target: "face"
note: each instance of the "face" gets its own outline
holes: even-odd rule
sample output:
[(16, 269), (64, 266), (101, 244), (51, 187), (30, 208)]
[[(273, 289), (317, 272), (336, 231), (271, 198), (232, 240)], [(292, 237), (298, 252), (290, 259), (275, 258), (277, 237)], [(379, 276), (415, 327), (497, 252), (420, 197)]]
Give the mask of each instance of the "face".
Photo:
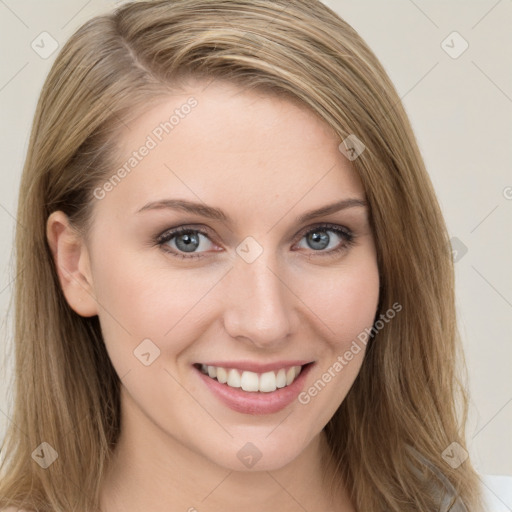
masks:
[[(258, 456), (258, 470), (273, 470), (291, 462), (310, 446), (344, 399), (361, 367), (366, 346), (353, 340), (374, 322), (378, 300), (379, 281), (376, 254), (362, 185), (349, 160), (337, 149), (340, 141), (328, 125), (306, 109), (291, 102), (255, 92), (244, 92), (232, 85), (215, 82), (207, 87), (194, 83), (142, 115), (120, 137), (120, 163), (95, 191), (92, 227), (86, 242), (87, 264), (82, 268), (95, 299), (90, 311), (98, 314), (109, 356), (122, 382), (122, 407), (126, 425), (144, 432), (148, 438), (166, 440), (197, 456), (229, 469), (246, 470)], [(314, 216), (309, 213), (334, 204), (339, 206)]]

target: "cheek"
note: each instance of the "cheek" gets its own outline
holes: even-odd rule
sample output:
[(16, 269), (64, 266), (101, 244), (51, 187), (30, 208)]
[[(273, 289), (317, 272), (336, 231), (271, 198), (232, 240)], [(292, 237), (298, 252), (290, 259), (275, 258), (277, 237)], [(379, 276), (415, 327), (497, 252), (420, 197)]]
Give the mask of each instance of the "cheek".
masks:
[(107, 250), (96, 258), (93, 270), (94, 278), (94, 285), (97, 301), (101, 305), (99, 314), (104, 338), (107, 346), (113, 355), (117, 353), (119, 357), (127, 357), (145, 339), (151, 339), (162, 351), (172, 345), (173, 352), (178, 353), (187, 346), (187, 332), (197, 329), (198, 317), (205, 317), (203, 309), (208, 302), (207, 295), (221, 278), (223, 274), (206, 270), (202, 273), (195, 269), (172, 268), (171, 264), (162, 263), (161, 259), (156, 263), (146, 256), (144, 258), (134, 252), (126, 251), (114, 259), (113, 252)]
[(317, 324), (324, 334), (324, 346), (319, 346), (318, 365), (308, 380), (308, 384), (298, 398), (306, 418), (314, 418), (310, 426), (312, 434), (325, 425), (334, 414), (347, 395), (359, 372), (363, 362), (370, 331), (376, 315), (379, 297), (379, 276), (376, 261), (371, 257), (365, 265), (355, 266), (349, 270), (334, 272), (328, 286), (322, 287), (304, 281), (304, 294), (307, 290), (308, 304), (318, 319)]
[(301, 283), (298, 294), (311, 311), (310, 317), (317, 317), (316, 322), (333, 349), (341, 350), (352, 342), (364, 329), (372, 326), (376, 315), (379, 297), (379, 275), (376, 260), (369, 254), (368, 257), (359, 259), (358, 264), (331, 269), (323, 275), (308, 276), (296, 281)]

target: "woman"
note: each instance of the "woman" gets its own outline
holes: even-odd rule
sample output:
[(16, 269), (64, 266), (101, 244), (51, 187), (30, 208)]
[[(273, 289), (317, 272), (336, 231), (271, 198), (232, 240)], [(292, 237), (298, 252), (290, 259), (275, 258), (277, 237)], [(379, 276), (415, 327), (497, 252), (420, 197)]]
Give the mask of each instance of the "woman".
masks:
[(111, 15), (98, 17), (82, 26), (62, 49), (45, 83), (37, 109), (20, 191), (16, 296), (16, 408), (5, 444), (0, 506), (51, 511), (216, 510), (478, 511), (482, 509), (478, 477), (464, 451), (467, 398), (456, 368), (459, 345), (455, 318), (452, 263), (446, 228), (408, 120), (393, 85), (372, 52), (353, 29), (320, 2), (308, 0), (161, 0), (126, 4)]

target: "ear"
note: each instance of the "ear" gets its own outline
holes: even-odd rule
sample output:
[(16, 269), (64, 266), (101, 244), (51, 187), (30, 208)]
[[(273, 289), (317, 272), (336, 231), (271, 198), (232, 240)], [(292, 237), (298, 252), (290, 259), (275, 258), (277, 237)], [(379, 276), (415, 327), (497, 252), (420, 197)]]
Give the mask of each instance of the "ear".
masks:
[(61, 211), (55, 211), (48, 217), (46, 235), (53, 257), (62, 290), (69, 305), (75, 312), (84, 317), (90, 317), (98, 314), (98, 307), (94, 293), (89, 254), (83, 238), (70, 223), (68, 217)]

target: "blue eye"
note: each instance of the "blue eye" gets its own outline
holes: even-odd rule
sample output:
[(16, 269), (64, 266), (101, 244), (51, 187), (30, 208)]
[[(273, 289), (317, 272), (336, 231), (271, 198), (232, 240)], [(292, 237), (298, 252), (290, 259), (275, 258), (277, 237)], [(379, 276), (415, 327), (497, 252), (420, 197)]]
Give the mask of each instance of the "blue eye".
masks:
[[(173, 256), (184, 259), (202, 257), (202, 252), (208, 252), (208, 244), (212, 244), (210, 239), (208, 233), (200, 229), (183, 226), (167, 231), (157, 237), (156, 244), (160, 246), (167, 252)], [(302, 246), (301, 248), (312, 249), (314, 254), (311, 256), (334, 256), (342, 251), (347, 250), (353, 245), (355, 236), (351, 231), (344, 227), (332, 224), (323, 224), (309, 229), (303, 233), (301, 238), (306, 240), (307, 247)], [(206, 243), (202, 240), (206, 238)], [(339, 241), (335, 242), (338, 237)]]
[(159, 246), (167, 246), (165, 250), (175, 256), (183, 258), (196, 258), (201, 256), (192, 253), (200, 247), (204, 249), (201, 238), (205, 238), (208, 240), (208, 234), (201, 230), (189, 228), (181, 226), (181, 227), (168, 231), (159, 236), (157, 242)]
[[(340, 226), (332, 225), (321, 225), (309, 230), (304, 234), (303, 238), (305, 238), (307, 246), (316, 252), (322, 251), (322, 254), (327, 255), (336, 254), (343, 250), (344, 250), (353, 245), (355, 236), (347, 229)], [(336, 244), (336, 238), (341, 239)], [(335, 237), (327, 233), (334, 233)], [(325, 249), (330, 249), (326, 251), (324, 251)]]

